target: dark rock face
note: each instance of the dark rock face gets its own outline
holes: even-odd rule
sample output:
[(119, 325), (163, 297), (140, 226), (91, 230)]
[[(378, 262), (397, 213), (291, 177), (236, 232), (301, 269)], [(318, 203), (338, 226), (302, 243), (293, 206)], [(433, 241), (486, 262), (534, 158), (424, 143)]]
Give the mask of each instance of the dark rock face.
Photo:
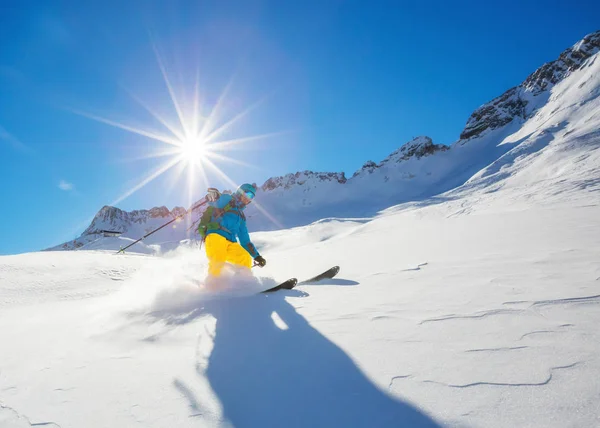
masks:
[(503, 126), (511, 122), (516, 117), (525, 118), (527, 102), (520, 97), (519, 88), (514, 87), (489, 103), (476, 110), (469, 119), (465, 128), (459, 137), (462, 141), (479, 135), (484, 131), (488, 129), (495, 129)]
[(371, 174), (380, 167), (374, 161), (370, 160), (369, 160), (357, 171), (353, 174), (352, 178), (353, 178), (363, 173)]
[(511, 88), (503, 94), (473, 112), (460, 136), (460, 140), (467, 140), (481, 135), (484, 131), (501, 127), (508, 124), (516, 118), (521, 118), (525, 119), (531, 116), (535, 111), (527, 112), (527, 107), (531, 99), (549, 90), (572, 72), (581, 68), (585, 61), (600, 50), (600, 30), (587, 36), (575, 45), (561, 53), (558, 59), (540, 67), (518, 86)]
[(432, 139), (428, 137), (424, 136), (422, 137), (418, 137), (414, 139), (410, 142), (401, 147), (400, 152), (402, 155), (399, 160), (407, 160), (413, 157), (419, 159), (422, 157), (431, 155), (437, 152), (449, 150), (449, 147), (444, 145), (438, 144), (433, 144)]
[(431, 138), (426, 136), (419, 136), (408, 142), (394, 152), (380, 163), (379, 167), (391, 162), (400, 162), (408, 160), (412, 158), (420, 159), (420, 158), (434, 154), (434, 153), (449, 150), (448, 146), (438, 144), (434, 144)]
[(539, 68), (533, 73), (523, 82), (522, 86), (536, 95), (559, 82), (571, 72), (577, 70), (582, 66), (583, 62), (600, 50), (600, 31), (588, 35), (575, 45), (561, 53), (558, 59), (546, 64)]
[(372, 161), (367, 161), (359, 170), (354, 173), (353, 178), (362, 174), (371, 174), (375, 171), (383, 166), (408, 160), (412, 158), (418, 159), (435, 154), (435, 153), (447, 151), (451, 147), (439, 144), (434, 144), (431, 138), (426, 136), (420, 136), (415, 138), (398, 149), (391, 154), (379, 164)]
[(104, 230), (103, 224), (109, 224), (114, 226), (114, 230), (120, 232), (124, 232), (126, 227), (124, 220), (128, 217), (128, 213), (118, 208), (110, 206), (104, 206), (95, 216), (90, 225), (81, 235), (85, 235), (97, 233), (101, 230)]

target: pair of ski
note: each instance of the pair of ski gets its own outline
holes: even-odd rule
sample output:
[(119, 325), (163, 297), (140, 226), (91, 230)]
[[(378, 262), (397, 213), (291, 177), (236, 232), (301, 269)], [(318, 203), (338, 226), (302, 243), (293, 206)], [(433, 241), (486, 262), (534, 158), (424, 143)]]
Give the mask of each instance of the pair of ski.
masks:
[(330, 279), (334, 277), (338, 274), (339, 270), (339, 266), (334, 266), (326, 271), (312, 278), (303, 281), (299, 283), (298, 282), (297, 278), (291, 278), (280, 284), (264, 291), (261, 293), (267, 293), (274, 292), (280, 290), (289, 290), (293, 289), (296, 285), (312, 283), (320, 281), (326, 279)]

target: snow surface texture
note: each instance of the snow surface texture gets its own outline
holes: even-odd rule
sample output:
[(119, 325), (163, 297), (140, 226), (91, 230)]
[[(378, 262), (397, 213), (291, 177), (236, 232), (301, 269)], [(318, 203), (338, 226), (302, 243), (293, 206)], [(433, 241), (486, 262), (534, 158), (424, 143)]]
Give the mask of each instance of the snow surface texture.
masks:
[[(251, 213), (250, 224), (263, 224), (251, 237), (269, 262), (250, 279), (229, 274), (216, 289), (207, 289), (203, 281), (207, 260), (191, 240), (183, 246), (185, 219), (124, 255), (114, 256), (114, 249), (173, 218), (174, 213), (161, 209), (135, 215), (107, 207), (91, 226), (97, 230), (66, 248), (80, 247), (78, 251), (45, 252), (0, 257), (0, 427), (56, 426), (61, 427), (272, 427), (386, 427), (390, 426), (585, 427), (600, 425), (600, 269), (600, 55), (585, 41), (572, 48), (587, 53), (572, 67), (531, 96), (544, 96), (529, 113), (443, 150), (423, 136), (379, 164), (369, 163), (355, 176), (304, 173), (272, 180), (273, 188), (261, 191), (257, 199), (279, 220), (303, 226), (277, 230), (258, 212)], [(339, 264), (342, 272), (334, 279), (268, 295), (256, 293), (292, 276), (304, 279)], [(122, 226), (122, 237), (105, 237), (103, 231)], [(406, 202), (389, 207), (385, 200)], [(371, 195), (370, 205), (365, 207), (364, 196)]]
[[(515, 204), (532, 197), (542, 201), (561, 198), (564, 192), (581, 194), (583, 199), (600, 188), (598, 155), (600, 112), (600, 31), (588, 36), (562, 53), (558, 59), (539, 68), (521, 84), (476, 110), (468, 121), (460, 139), (450, 147), (434, 144), (429, 137), (421, 136), (406, 144), (379, 163), (369, 161), (349, 179), (342, 173), (317, 173), (306, 171), (270, 179), (261, 186), (255, 202), (247, 210), (250, 231), (274, 230), (310, 224), (323, 218), (338, 217), (370, 218), (392, 205), (413, 201), (429, 201), (432, 197), (443, 194), (440, 199), (455, 198), (475, 188), (490, 192), (499, 190), (509, 185), (522, 187), (515, 195)], [(171, 212), (165, 207), (128, 213), (113, 207), (104, 207), (81, 237), (53, 248), (65, 250), (80, 249), (119, 249), (185, 212), (180, 206)], [(189, 244), (197, 238), (193, 224), (203, 210), (198, 208), (193, 214), (187, 216), (132, 247), (131, 251), (150, 254), (171, 251), (182, 242)], [(117, 237), (106, 236), (102, 231), (118, 231), (122, 234)], [(565, 180), (570, 180), (570, 189), (560, 184)]]
[[(202, 288), (206, 260), (200, 251), (183, 247), (165, 257), (138, 255), (113, 256), (110, 252), (91, 251), (34, 253), (0, 258), (0, 426), (120, 427), (211, 426), (260, 427), (270, 426), (317, 427), (437, 426), (536, 427), (593, 426), (599, 425), (600, 375), (600, 250), (599, 205), (575, 207), (565, 203), (540, 208), (455, 215), (452, 201), (426, 207), (391, 210), (370, 222), (328, 221), (297, 229), (255, 233), (270, 263), (257, 273), (261, 282), (230, 280), (222, 291), (210, 293)], [(267, 295), (253, 294), (293, 275), (305, 279), (335, 264), (343, 265), (338, 277), (320, 284), (298, 286), (295, 290)]]

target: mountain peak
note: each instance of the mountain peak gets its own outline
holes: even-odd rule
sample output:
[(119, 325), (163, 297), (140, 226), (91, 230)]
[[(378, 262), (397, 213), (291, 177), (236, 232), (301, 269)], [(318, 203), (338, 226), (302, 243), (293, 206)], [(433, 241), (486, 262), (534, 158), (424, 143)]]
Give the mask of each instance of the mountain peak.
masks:
[[(510, 89), (500, 96), (481, 106), (473, 112), (460, 136), (460, 140), (467, 140), (481, 136), (484, 132), (505, 126), (516, 118), (526, 119), (532, 115), (542, 103), (547, 100), (549, 91), (552, 87), (574, 71), (580, 68), (588, 58), (600, 51), (600, 30), (586, 36), (580, 41), (560, 54), (559, 58), (542, 66), (528, 76), (526, 80), (519, 85)], [(546, 97), (541, 96), (546, 93)]]
[(449, 147), (441, 144), (434, 144), (431, 138), (427, 136), (418, 136), (403, 145), (398, 149), (392, 153), (379, 164), (372, 161), (367, 161), (359, 170), (354, 173), (353, 178), (363, 173), (371, 174), (377, 169), (385, 165), (406, 161), (412, 158), (419, 159), (423, 157), (431, 155), (437, 152), (449, 150)]
[(400, 152), (402, 155), (401, 160), (407, 160), (413, 157), (419, 159), (422, 157), (431, 155), (439, 151), (445, 151), (450, 148), (447, 146), (438, 144), (434, 144), (431, 138), (426, 136), (419, 136), (404, 145), (400, 148)]
[(526, 79), (521, 85), (526, 90), (536, 95), (550, 88), (564, 78), (569, 73), (580, 68), (583, 62), (600, 50), (600, 30), (588, 35), (571, 47), (562, 52), (557, 60), (545, 64), (539, 68)]

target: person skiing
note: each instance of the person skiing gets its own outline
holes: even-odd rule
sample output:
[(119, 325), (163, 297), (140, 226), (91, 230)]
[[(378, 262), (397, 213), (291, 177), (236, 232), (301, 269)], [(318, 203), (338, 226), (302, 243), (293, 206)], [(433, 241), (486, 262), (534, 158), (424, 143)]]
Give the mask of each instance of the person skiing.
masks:
[(215, 188), (209, 188), (207, 196), (208, 206), (201, 219), (198, 230), (205, 243), (205, 249), (208, 260), (208, 272), (209, 278), (219, 277), (226, 262), (241, 268), (243, 273), (251, 275), (252, 259), (260, 267), (266, 266), (266, 261), (259, 253), (251, 241), (248, 233), (244, 211), (245, 207), (254, 199), (256, 192), (255, 186), (247, 183), (241, 185), (232, 195), (222, 194)]

